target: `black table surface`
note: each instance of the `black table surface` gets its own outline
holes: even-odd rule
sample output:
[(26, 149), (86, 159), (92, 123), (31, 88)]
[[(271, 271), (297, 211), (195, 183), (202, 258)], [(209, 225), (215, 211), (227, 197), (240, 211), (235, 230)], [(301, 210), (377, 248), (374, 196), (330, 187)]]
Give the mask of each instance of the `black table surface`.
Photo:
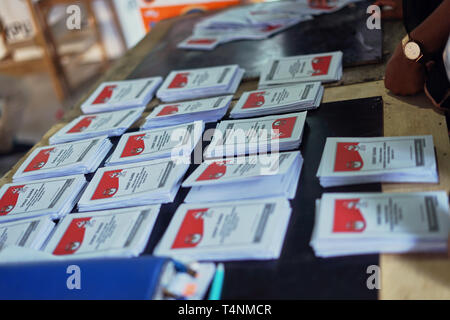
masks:
[(248, 40), (238, 41), (222, 44), (212, 51), (185, 50), (177, 48), (177, 44), (192, 34), (193, 26), (200, 20), (213, 13), (191, 16), (187, 15), (175, 23), (164, 38), (143, 60), (132, 73), (129, 78), (135, 78), (155, 76), (166, 76), (173, 70), (207, 67), (220, 65), (237, 64), (246, 70), (245, 78), (257, 78), (260, 70), (271, 58), (343, 50), (343, 67), (381, 62), (382, 58), (382, 29), (368, 29), (366, 23), (369, 16), (366, 12), (367, 8), (373, 1), (363, 1), (348, 6), (336, 12), (317, 16), (312, 20), (302, 22), (282, 32), (264, 40)]
[[(362, 137), (383, 136), (383, 103), (381, 97), (367, 98), (322, 104), (317, 110), (308, 112), (302, 144), (300, 148), (304, 161), (296, 197), (291, 201), (292, 213), (280, 259), (271, 261), (238, 261), (225, 263), (225, 279), (223, 293), (223, 299), (324, 299), (328, 298), (339, 299), (377, 299), (377, 290), (369, 290), (366, 285), (367, 277), (366, 269), (370, 265), (378, 265), (379, 260), (378, 255), (363, 255), (350, 257), (328, 258), (316, 258), (309, 244), (314, 223), (315, 200), (321, 197), (322, 192), (374, 192), (381, 191), (381, 184), (371, 184), (322, 189), (316, 174), (324, 146), (327, 137), (338, 137), (343, 136)], [(189, 189), (182, 187), (173, 203), (163, 205), (144, 254), (151, 254), (167, 228), (176, 209), (183, 201)], [(191, 165), (186, 177), (195, 169), (196, 165)], [(206, 127), (214, 127), (215, 123)]]

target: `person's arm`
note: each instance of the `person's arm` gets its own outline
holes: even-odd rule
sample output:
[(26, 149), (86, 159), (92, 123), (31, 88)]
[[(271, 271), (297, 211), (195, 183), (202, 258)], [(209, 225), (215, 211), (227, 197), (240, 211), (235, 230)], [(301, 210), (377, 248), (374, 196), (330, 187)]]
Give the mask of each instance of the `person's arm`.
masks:
[[(386, 68), (385, 77), (385, 87), (395, 94), (402, 95), (411, 95), (422, 91), (424, 86), (425, 76), (425, 67), (420, 63), (410, 60), (405, 57), (401, 43), (400, 43), (389, 61)], [(422, 45), (423, 53), (427, 55), (435, 54), (444, 47), (448, 36), (450, 32), (450, 21), (449, 17), (450, 9), (450, 0), (444, 0), (439, 7), (436, 8), (430, 16), (426, 19), (410, 33), (410, 38), (416, 41)]]

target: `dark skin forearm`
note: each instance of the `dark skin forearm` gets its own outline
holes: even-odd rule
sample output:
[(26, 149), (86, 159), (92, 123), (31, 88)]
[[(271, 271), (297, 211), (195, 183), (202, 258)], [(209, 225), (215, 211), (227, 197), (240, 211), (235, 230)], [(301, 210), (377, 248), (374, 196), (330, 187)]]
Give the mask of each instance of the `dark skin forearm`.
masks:
[(435, 53), (443, 48), (447, 40), (450, 33), (450, 0), (444, 0), (439, 7), (436, 8), (430, 16), (425, 19), (422, 23), (413, 30), (410, 34), (411, 39), (416, 40), (423, 46), (423, 51), (426, 53), (431, 54)]

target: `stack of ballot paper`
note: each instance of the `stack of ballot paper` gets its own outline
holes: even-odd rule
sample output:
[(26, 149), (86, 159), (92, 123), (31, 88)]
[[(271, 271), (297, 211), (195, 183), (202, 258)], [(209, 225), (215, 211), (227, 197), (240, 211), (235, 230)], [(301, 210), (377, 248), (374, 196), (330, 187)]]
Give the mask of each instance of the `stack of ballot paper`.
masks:
[(312, 82), (314, 81), (329, 82), (340, 80), (342, 76), (342, 57), (343, 55), (341, 51), (321, 53), (280, 58), (274, 58), (265, 65), (261, 71), (258, 88), (262, 88), (304, 82)]
[(116, 111), (118, 110), (146, 106), (149, 101), (153, 98), (154, 94), (160, 85), (163, 79), (160, 77), (155, 77), (151, 78), (144, 78), (140, 79), (106, 82), (102, 83), (86, 101), (81, 106), (81, 110), (86, 114), (103, 112), (108, 111)]
[(404, 182), (437, 183), (439, 179), (436, 163), (433, 141), (433, 136), (426, 136), (385, 137), (365, 138), (327, 138), (324, 150), (317, 173), (320, 183), (323, 187), (380, 182)]
[(10, 246), (15, 246), (28, 248), (38, 250), (40, 250), (43, 245), (54, 228), (55, 223), (48, 217), (38, 217), (40, 218), (24, 219), (0, 224), (0, 250)]
[(224, 96), (190, 101), (173, 104), (165, 104), (157, 106), (147, 117), (145, 124), (140, 128), (144, 130), (175, 125), (192, 122), (196, 120), (201, 120), (206, 123), (212, 122), (216, 122), (224, 117), (232, 100), (233, 96), (229, 95), (230, 96)]
[(54, 255), (77, 258), (124, 257), (132, 257), (140, 255), (144, 251), (160, 209), (160, 205), (154, 205), (152, 206), (127, 208), (105, 211), (81, 213), (68, 215), (59, 222), (54, 232), (43, 250)]
[(216, 158), (225, 156), (229, 156), (271, 152), (289, 150), (295, 149), (299, 148), (302, 138), (306, 117), (306, 112), (286, 114), (262, 117), (249, 119), (221, 121), (215, 130), (214, 135), (210, 144), (205, 151), (205, 158)]
[(447, 251), (448, 230), (450, 216), (449, 212), (448, 197), (446, 191), (436, 192), (394, 193), (337, 193), (323, 194), (322, 199), (316, 202), (316, 209), (315, 224), (310, 244), (313, 248), (317, 256), (326, 257), (362, 254), (383, 253), (400, 253), (426, 251)]
[(86, 183), (84, 175), (75, 175), (64, 177), (33, 181), (25, 183), (15, 183), (3, 185), (0, 189), (0, 222), (3, 222), (20, 219), (37, 217), (46, 215), (53, 219), (59, 219), (71, 211), (76, 204)]
[(189, 166), (190, 159), (160, 159), (151, 161), (129, 164), (113, 167), (100, 168), (96, 173), (83, 194), (78, 204), (79, 211), (91, 211), (155, 204), (172, 202), (181, 184), (181, 180)]
[(303, 159), (299, 151), (289, 152), (260, 155), (252, 155), (244, 157), (238, 157), (225, 160), (207, 160), (198, 167), (182, 184), (183, 187), (192, 187), (184, 201), (186, 202), (194, 202), (217, 201), (236, 200), (257, 198), (280, 197), (291, 199), (295, 197), (296, 192), (303, 161)]
[(320, 82), (313, 82), (311, 83), (305, 83), (294, 85), (276, 87), (263, 90), (257, 90), (244, 93), (235, 105), (230, 114), (230, 118), (243, 118), (259, 116), (270, 114), (278, 114), (288, 112), (302, 111), (316, 108), (320, 105), (323, 95), (324, 89)]
[(88, 115), (79, 116), (61, 129), (49, 138), (49, 144), (56, 144), (80, 140), (106, 135), (110, 137), (122, 135), (141, 115), (146, 107), (142, 107), (140, 108), (134, 108), (129, 110), (125, 110)]
[(245, 71), (237, 65), (229, 65), (224, 66), (186, 70), (172, 71), (166, 79), (157, 93), (158, 98), (165, 102), (171, 102), (185, 100), (191, 100), (199, 98), (234, 94), (238, 87)]
[(289, 201), (281, 198), (272, 198), (249, 201), (209, 203), (183, 204), (177, 209), (162, 239), (155, 249), (154, 255), (174, 257), (180, 259), (185, 258), (199, 260), (254, 260), (277, 259), (280, 255), (291, 212)]
[(44, 147), (37, 148), (31, 154), (22, 164), (17, 170), (13, 177), (13, 182), (18, 182), (50, 178), (64, 176), (79, 174), (85, 174), (93, 172), (97, 169), (112, 147), (112, 144), (106, 136), (97, 138)]
[(221, 44), (237, 40), (258, 40), (265, 39), (272, 35), (280, 32), (301, 22), (312, 19), (312, 15), (317, 15), (337, 11), (350, 2), (354, 2), (356, 0), (334, 0), (325, 4), (319, 4), (306, 0), (299, 0), (295, 1), (281, 1), (266, 3), (262, 3), (232, 8), (204, 19), (195, 25), (192, 35), (178, 44), (178, 48), (198, 50), (211, 50)]
[(126, 134), (122, 136), (116, 148), (111, 156), (106, 161), (107, 166), (152, 160), (160, 158), (183, 157), (190, 157), (193, 150), (202, 137), (204, 126), (203, 121), (197, 121), (187, 124), (183, 124), (176, 126), (153, 129)]

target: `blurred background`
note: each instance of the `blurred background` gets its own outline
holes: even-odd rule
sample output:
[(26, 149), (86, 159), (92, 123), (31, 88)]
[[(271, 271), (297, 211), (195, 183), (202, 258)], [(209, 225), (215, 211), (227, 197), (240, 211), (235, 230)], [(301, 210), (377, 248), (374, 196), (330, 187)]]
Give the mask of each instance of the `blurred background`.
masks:
[[(42, 136), (80, 97), (86, 89), (93, 85), (101, 73), (106, 70), (111, 63), (140, 41), (158, 21), (180, 15), (222, 8), (243, 3), (264, 2), (260, 0), (96, 0), (1, 0), (0, 5), (0, 110), (1, 114), (0, 129), (9, 133), (0, 136), (14, 137), (14, 141), (4, 138), (0, 142), (0, 176), (9, 170), (33, 144), (39, 141)], [(79, 21), (76, 10), (80, 10)], [(73, 20), (67, 19), (73, 15)]]

